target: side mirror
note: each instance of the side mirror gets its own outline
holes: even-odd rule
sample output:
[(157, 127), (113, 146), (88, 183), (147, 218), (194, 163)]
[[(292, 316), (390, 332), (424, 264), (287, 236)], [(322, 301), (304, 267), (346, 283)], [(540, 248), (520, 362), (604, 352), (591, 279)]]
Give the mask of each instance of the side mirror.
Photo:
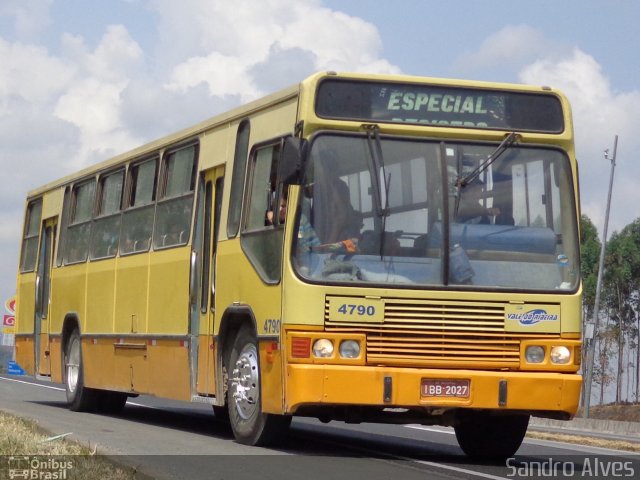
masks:
[(291, 136), (284, 138), (279, 161), (278, 172), (279, 181), (285, 185), (297, 185), (301, 184), (302, 178), (303, 168), (306, 158), (306, 152), (308, 143), (306, 140)]

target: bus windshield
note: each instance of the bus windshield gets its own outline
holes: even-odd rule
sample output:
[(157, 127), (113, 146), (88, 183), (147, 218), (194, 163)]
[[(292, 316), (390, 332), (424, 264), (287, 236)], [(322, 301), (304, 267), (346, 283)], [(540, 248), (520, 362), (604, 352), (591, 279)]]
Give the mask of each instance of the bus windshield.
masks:
[(300, 277), (317, 283), (338, 284), (342, 283), (440, 287), (448, 285), (469, 288), (551, 291), (575, 291), (578, 285), (579, 271), (577, 228), (569, 158), (561, 149), (511, 144), (488, 162), (499, 144), (439, 141), (420, 139), (322, 133), (312, 143), (298, 205), (292, 254), (294, 267)]

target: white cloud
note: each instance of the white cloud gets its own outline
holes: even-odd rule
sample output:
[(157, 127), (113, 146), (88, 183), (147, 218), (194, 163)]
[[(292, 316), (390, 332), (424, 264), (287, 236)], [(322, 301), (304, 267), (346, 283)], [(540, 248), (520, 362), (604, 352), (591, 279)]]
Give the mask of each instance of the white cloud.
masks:
[(2, 68), (0, 68), (0, 105), (5, 108), (8, 101), (13, 97), (20, 97), (29, 102), (39, 103), (48, 101), (54, 96), (60, 94), (68, 84), (74, 73), (74, 68), (68, 65), (61, 59), (50, 55), (45, 48), (39, 46), (8, 42), (0, 38), (0, 58), (2, 62)]
[(518, 66), (534, 60), (542, 56), (547, 56), (551, 53), (562, 48), (558, 45), (553, 45), (541, 32), (528, 25), (507, 25), (482, 41), (476, 50), (461, 55), (456, 62), (458, 68), (464, 70), (475, 70), (479, 69), (509, 66)]
[(537, 61), (520, 71), (520, 80), (525, 83), (550, 85), (563, 91), (571, 102), (574, 120), (577, 156), (580, 163), (581, 192), (583, 212), (587, 214), (601, 230), (603, 225), (610, 169), (610, 163), (603, 158), (603, 149), (612, 149), (615, 134), (619, 135), (619, 145), (616, 166), (609, 232), (619, 230), (639, 216), (638, 210), (628, 206), (640, 204), (640, 189), (637, 184), (640, 174), (640, 164), (633, 158), (640, 147), (640, 139), (637, 134), (637, 126), (640, 122), (640, 91), (618, 92), (614, 91), (597, 61), (591, 56), (576, 48), (570, 56), (557, 60), (546, 59)]
[[(398, 68), (378, 56), (383, 45), (375, 26), (361, 19), (328, 9), (317, 0), (301, 0), (293, 4), (286, 0), (241, 0), (235, 3), (188, 0), (179, 4), (168, 0), (158, 0), (153, 3), (161, 17), (161, 42), (169, 58), (184, 58), (173, 66), (168, 88), (182, 92), (201, 84), (208, 85), (210, 94), (218, 96), (239, 95), (242, 100), (248, 100), (266, 93), (264, 86), (279, 88), (292, 84), (316, 70), (344, 70), (388, 72), (398, 72)], [(295, 60), (302, 57), (306, 71), (302, 70)], [(272, 71), (269, 67), (271, 59), (278, 59)], [(299, 75), (291, 79), (292, 71)]]
[(131, 77), (142, 69), (144, 56), (140, 47), (130, 36), (126, 29), (120, 25), (107, 26), (106, 32), (94, 50), (90, 52), (81, 38), (68, 35), (63, 36), (63, 49), (73, 60), (78, 70), (76, 77), (56, 103), (53, 113), (58, 117), (76, 126), (80, 133), (81, 146), (71, 160), (71, 164), (77, 168), (101, 160), (135, 146), (144, 140), (123, 128), (123, 122), (121, 117), (122, 93), (129, 83)]
[(214, 52), (207, 56), (192, 58), (175, 67), (171, 76), (171, 81), (167, 85), (167, 89), (185, 93), (190, 89), (201, 84), (207, 85), (210, 96), (238, 95), (244, 100), (250, 100), (260, 95), (258, 90), (247, 73), (251, 64), (242, 58), (224, 55), (218, 52)]
[(107, 30), (100, 43), (92, 54), (88, 55), (87, 60), (87, 70), (93, 75), (104, 80), (119, 81), (132, 75), (139, 63), (143, 58), (143, 52), (139, 45), (133, 40), (124, 26), (120, 25), (109, 25)]
[(54, 0), (2, 0), (0, 7), (0, 17), (8, 17), (13, 19), (14, 23), (14, 30), (19, 37), (27, 37), (39, 32), (50, 24), (49, 14), (49, 10)]

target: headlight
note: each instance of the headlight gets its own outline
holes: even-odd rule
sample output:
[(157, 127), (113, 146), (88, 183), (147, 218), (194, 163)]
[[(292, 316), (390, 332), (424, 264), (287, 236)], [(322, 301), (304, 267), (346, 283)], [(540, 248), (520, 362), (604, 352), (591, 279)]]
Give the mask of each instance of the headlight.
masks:
[(541, 346), (532, 345), (527, 347), (525, 351), (525, 358), (528, 363), (534, 363), (534, 364), (543, 362), (545, 357), (545, 349)]
[(360, 345), (358, 341), (352, 340), (345, 340), (340, 343), (339, 352), (341, 357), (351, 359), (358, 358), (360, 353)]
[(564, 346), (552, 346), (550, 354), (551, 362), (554, 364), (565, 364), (569, 363), (571, 357), (571, 353), (570, 349)]
[(314, 342), (313, 347), (313, 352), (314, 356), (323, 358), (327, 358), (333, 356), (334, 347), (332, 341), (328, 339), (319, 339)]

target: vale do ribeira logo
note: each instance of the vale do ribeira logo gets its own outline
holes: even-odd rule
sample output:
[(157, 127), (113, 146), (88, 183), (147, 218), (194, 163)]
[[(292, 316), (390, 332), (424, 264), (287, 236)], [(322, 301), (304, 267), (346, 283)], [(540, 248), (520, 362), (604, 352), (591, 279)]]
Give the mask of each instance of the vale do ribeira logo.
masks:
[(506, 317), (510, 320), (514, 320), (518, 321), (521, 325), (525, 326), (529, 326), (537, 324), (544, 321), (557, 321), (559, 316), (556, 314), (549, 314), (546, 310), (540, 309), (535, 309), (527, 312), (521, 313), (511, 313)]

